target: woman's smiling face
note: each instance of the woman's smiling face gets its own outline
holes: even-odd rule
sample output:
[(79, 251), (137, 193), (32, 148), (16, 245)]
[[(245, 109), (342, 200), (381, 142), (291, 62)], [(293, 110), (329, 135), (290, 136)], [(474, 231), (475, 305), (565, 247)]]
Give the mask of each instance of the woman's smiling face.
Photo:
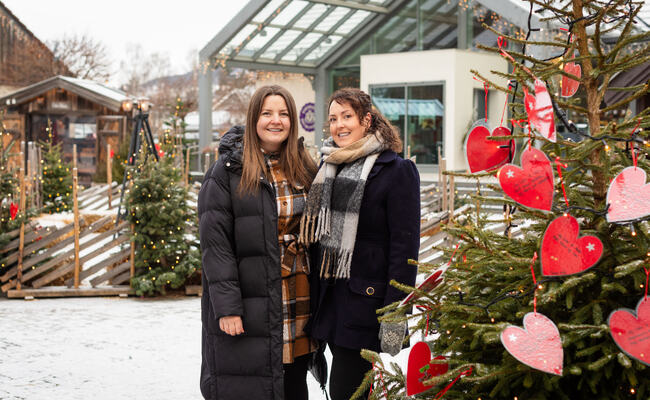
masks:
[(275, 152), (279, 151), (283, 142), (288, 138), (291, 122), (287, 105), (283, 97), (279, 95), (269, 95), (264, 99), (260, 114), (257, 121), (256, 127), (257, 133), (262, 149), (268, 152)]
[(330, 133), (334, 141), (338, 147), (345, 147), (355, 142), (364, 137), (370, 117), (369, 113), (362, 124), (354, 110), (348, 103), (341, 104), (335, 101), (330, 104), (329, 111), (329, 119)]

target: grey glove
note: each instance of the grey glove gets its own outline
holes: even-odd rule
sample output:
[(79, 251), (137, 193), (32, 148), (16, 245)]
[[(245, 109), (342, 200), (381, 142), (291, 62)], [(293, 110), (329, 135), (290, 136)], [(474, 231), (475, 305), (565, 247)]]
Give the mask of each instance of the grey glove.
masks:
[(406, 320), (401, 322), (382, 322), (380, 326), (379, 335), (380, 343), (382, 352), (384, 352), (394, 356), (399, 353), (402, 347), (406, 332), (407, 327)]

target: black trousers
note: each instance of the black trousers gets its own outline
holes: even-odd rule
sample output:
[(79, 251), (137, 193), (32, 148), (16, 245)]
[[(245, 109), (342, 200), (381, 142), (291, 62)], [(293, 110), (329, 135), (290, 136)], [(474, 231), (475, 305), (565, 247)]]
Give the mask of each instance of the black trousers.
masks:
[(293, 363), (289, 364), (283, 364), (284, 372), (284, 400), (308, 400), (308, 389), (306, 379), (307, 369), (308, 363), (312, 355), (311, 353), (306, 355), (300, 356), (295, 358)]
[[(359, 349), (350, 349), (338, 346), (331, 343), (327, 343), (333, 356), (331, 371), (329, 389), (332, 400), (348, 400), (361, 384), (366, 373), (372, 369), (372, 364), (361, 357)], [(367, 391), (363, 398), (368, 398)]]

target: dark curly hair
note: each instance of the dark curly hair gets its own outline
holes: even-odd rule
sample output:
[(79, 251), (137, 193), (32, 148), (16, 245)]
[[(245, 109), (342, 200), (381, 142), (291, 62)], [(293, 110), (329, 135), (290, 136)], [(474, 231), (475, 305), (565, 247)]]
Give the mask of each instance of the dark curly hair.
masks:
[(400, 131), (387, 120), (377, 109), (373, 107), (370, 96), (362, 90), (354, 88), (342, 88), (333, 93), (330, 98), (328, 104), (328, 108), (334, 102), (342, 105), (345, 104), (350, 105), (362, 123), (369, 113), (371, 117), (370, 125), (367, 129), (367, 132), (375, 132), (383, 141), (389, 149), (398, 153), (402, 151), (403, 147)]

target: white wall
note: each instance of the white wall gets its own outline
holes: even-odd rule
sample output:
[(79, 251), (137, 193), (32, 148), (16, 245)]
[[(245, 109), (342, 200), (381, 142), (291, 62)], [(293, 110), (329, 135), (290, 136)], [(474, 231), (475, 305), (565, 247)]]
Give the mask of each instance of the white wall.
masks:
[[(410, 83), (444, 83), (443, 99), (445, 108), (444, 125), (444, 149), (448, 169), (459, 170), (467, 169), (463, 146), (463, 137), (468, 126), (472, 121), (474, 89), (483, 89), (483, 83), (473, 79), (470, 69), (474, 69), (502, 86), (506, 86), (505, 79), (491, 75), (490, 70), (507, 72), (507, 62), (501, 57), (491, 54), (466, 50), (447, 49), (414, 52), (368, 55), (361, 56), (361, 89), (369, 93), (370, 85)], [(488, 122), (493, 129), (498, 125), (506, 99), (505, 94), (491, 89), (488, 99)]]
[[(312, 80), (301, 74), (291, 74), (279, 72), (267, 72), (263, 71), (258, 74), (258, 79), (256, 83), (256, 88), (267, 85), (279, 85), (287, 89), (293, 97), (295, 101), (299, 120), (301, 110), (306, 103), (315, 103), (315, 92), (312, 86)], [(314, 131), (309, 132), (304, 129), (299, 121), (299, 136), (305, 136), (305, 146), (314, 147)]]

